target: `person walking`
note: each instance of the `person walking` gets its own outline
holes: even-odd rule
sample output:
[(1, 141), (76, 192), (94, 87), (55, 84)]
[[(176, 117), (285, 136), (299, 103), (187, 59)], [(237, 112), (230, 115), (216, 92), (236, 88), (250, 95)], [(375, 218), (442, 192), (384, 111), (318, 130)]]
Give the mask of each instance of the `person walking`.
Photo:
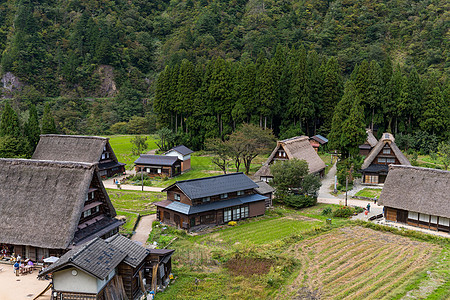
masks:
[(16, 260), (16, 261), (13, 267), (14, 267), (14, 273), (17, 275), (15, 276), (19, 276), (19, 271), (20, 265), (18, 260)]
[(368, 203), (367, 206), (367, 210), (370, 214), (370, 203)]

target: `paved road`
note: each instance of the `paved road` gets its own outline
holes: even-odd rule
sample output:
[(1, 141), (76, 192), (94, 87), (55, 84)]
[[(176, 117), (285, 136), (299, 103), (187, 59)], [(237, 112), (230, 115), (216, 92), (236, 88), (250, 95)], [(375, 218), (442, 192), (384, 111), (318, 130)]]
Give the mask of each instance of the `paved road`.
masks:
[[(336, 172), (336, 164), (334, 164), (327, 174), (326, 174), (322, 180), (322, 185), (319, 191), (318, 202), (323, 203), (343, 205), (345, 204), (345, 195), (340, 195), (336, 196), (330, 193), (331, 192), (330, 188), (334, 183)], [(383, 207), (373, 203), (373, 201), (367, 201), (352, 199), (348, 195), (347, 205), (352, 206), (366, 207), (369, 202), (371, 206), (370, 212), (366, 215), (363, 213), (357, 214), (359, 215), (353, 217), (353, 219), (361, 219), (366, 220), (372, 216), (375, 215), (381, 214), (383, 210)]]
[(152, 224), (156, 219), (156, 214), (151, 214), (153, 215), (149, 215), (141, 217), (137, 227), (135, 231), (135, 233), (131, 238), (131, 240), (141, 243), (143, 245), (145, 245), (152, 230)]

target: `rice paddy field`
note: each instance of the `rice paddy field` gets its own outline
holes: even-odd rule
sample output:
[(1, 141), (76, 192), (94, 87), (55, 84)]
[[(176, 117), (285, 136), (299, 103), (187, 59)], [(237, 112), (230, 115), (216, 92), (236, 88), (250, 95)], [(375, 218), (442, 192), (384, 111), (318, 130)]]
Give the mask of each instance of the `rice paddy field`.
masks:
[(434, 238), (427, 235), (396, 230), (373, 225), (373, 230), (367, 223), (350, 221), (345, 219), (333, 218), (332, 225), (328, 225), (316, 214), (325, 207), (320, 205), (295, 212), (288, 209), (276, 209), (267, 216), (238, 223), (235, 227), (226, 225), (211, 232), (192, 236), (183, 234), (169, 247), (176, 250), (173, 259), (173, 271), (175, 279), (165, 291), (157, 295), (161, 299), (349, 299), (450, 299), (450, 241), (446, 239)]

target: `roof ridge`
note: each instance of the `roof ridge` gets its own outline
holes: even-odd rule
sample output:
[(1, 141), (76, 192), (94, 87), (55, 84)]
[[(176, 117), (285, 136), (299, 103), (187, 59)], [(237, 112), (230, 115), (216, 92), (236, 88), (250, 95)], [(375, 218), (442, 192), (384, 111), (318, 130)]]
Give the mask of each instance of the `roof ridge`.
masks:
[(40, 137), (55, 137), (72, 138), (78, 138), (91, 139), (95, 139), (108, 140), (110, 139), (106, 137), (96, 136), (91, 136), (75, 135), (71, 135), (53, 134), (41, 134)]
[(390, 164), (389, 169), (409, 169), (425, 171), (434, 172), (439, 173), (450, 174), (450, 172), (449, 170), (445, 170), (439, 169), (422, 167), (409, 165), (391, 165)]
[(10, 163), (11, 164), (34, 165), (41, 165), (58, 166), (70, 168), (82, 168), (89, 169), (96, 165), (98, 165), (98, 163), (75, 162), (69, 161), (44, 160), (33, 159), (11, 158), (0, 158), (0, 162)]
[(235, 173), (231, 173), (218, 175), (207, 177), (205, 177), (190, 179), (179, 181), (177, 181), (173, 184), (188, 182), (203, 180), (214, 178), (229, 176), (233, 175), (242, 174), (244, 173), (242, 172), (233, 172)]

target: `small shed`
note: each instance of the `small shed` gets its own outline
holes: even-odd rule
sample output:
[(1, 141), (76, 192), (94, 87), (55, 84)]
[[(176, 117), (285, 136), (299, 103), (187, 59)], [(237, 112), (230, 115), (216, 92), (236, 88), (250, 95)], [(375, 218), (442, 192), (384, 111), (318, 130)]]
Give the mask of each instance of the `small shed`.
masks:
[(194, 151), (190, 149), (183, 145), (182, 145), (175, 147), (164, 153), (164, 155), (169, 156), (173, 156), (178, 157), (178, 158), (181, 162), (181, 172), (185, 172), (191, 169), (191, 155)]
[(325, 146), (328, 142), (328, 139), (324, 137), (321, 135), (316, 135), (309, 138), (309, 141), (311, 145), (315, 150), (317, 152), (319, 147), (321, 146)]
[(268, 197), (267, 198), (265, 202), (266, 208), (272, 206), (273, 192), (276, 190), (266, 182), (265, 182), (261, 180), (256, 180), (254, 181), (258, 186), (259, 187), (255, 189), (258, 194)]

